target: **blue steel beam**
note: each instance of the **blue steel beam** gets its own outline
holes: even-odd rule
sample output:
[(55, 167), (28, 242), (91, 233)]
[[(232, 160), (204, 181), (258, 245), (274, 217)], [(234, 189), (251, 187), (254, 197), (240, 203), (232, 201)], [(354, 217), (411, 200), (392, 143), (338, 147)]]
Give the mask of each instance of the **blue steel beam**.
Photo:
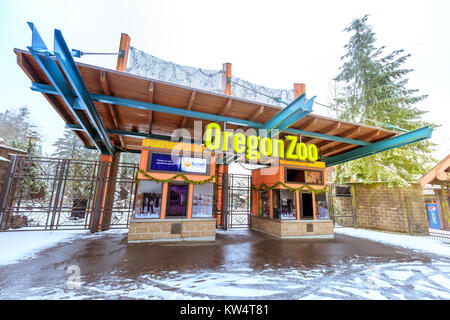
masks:
[(310, 99), (304, 103), (303, 107), (299, 110), (297, 110), (294, 114), (283, 121), (276, 126), (275, 129), (277, 129), (280, 131), (282, 131), (288, 128), (292, 125), (312, 112), (312, 107), (314, 102), (315, 96)]
[[(153, 134), (149, 134), (144, 132), (130, 131), (115, 129), (106, 129), (107, 133), (111, 135), (117, 135), (130, 137), (137, 138), (143, 138), (163, 140), (169, 141), (173, 141), (172, 136)], [(65, 126), (66, 129), (68, 129), (76, 131), (84, 131), (84, 130), (80, 125), (69, 123), (68, 122)], [(199, 143), (194, 140), (195, 139), (192, 139), (188, 140), (182, 140), (182, 142), (189, 142), (189, 141), (194, 144)]]
[[(188, 110), (159, 105), (138, 101), (96, 94), (90, 94), (93, 101), (95, 101), (128, 107), (133, 107), (145, 110), (158, 111), (158, 112), (167, 113), (194, 118), (198, 118), (211, 121), (217, 121), (221, 122), (225, 121), (229, 123), (257, 128), (261, 128), (263, 125), (262, 123), (227, 117)], [(371, 143), (359, 140), (329, 135), (297, 129), (287, 128), (283, 132), (334, 141), (342, 142), (350, 144), (361, 145), (365, 146), (371, 144)], [(32, 83), (31, 89), (34, 91), (50, 94), (59, 94), (57, 90), (53, 87), (48, 85), (36, 83)]]
[(39, 65), (53, 85), (55, 90), (62, 98), (77, 120), (83, 127), (84, 130), (93, 144), (100, 152), (104, 152), (104, 147), (97, 142), (96, 132), (87, 119), (82, 111), (77, 107), (78, 101), (77, 97), (72, 92), (58, 66), (54, 60), (47, 54), (46, 55), (47, 48), (45, 44), (33, 23), (27, 23), (32, 31), (32, 47), (28, 47), (29, 50), (33, 57)]
[[(113, 105), (117, 105), (145, 110), (155, 111), (158, 112), (201, 119), (210, 121), (225, 122), (242, 126), (259, 128), (263, 125), (258, 122), (251, 121), (212, 114), (189, 110), (154, 104), (145, 102), (110, 96), (95, 94), (90, 93), (91, 100), (103, 103), (107, 103)], [(57, 90), (51, 86), (37, 83), (32, 83), (31, 90), (51, 94), (59, 94)]]
[[(210, 121), (226, 122), (255, 128), (260, 128), (264, 125), (262, 123), (240, 119), (220, 116), (211, 114), (159, 105), (138, 101), (102, 95), (94, 94), (90, 94), (93, 101), (95, 101), (128, 107), (133, 107), (145, 110), (158, 111), (158, 112), (174, 114), (176, 115), (202, 119)], [(296, 129), (288, 128), (283, 130), (282, 132), (322, 139), (326, 140), (342, 142), (350, 144), (366, 146), (372, 143), (359, 140), (351, 139), (342, 137), (307, 131)], [(59, 93), (53, 86), (36, 83), (32, 83), (31, 90), (43, 93), (58, 95)]]
[(385, 140), (351, 151), (339, 155), (326, 158), (325, 161), (327, 166), (331, 166), (335, 165), (367, 156), (399, 147), (420, 141), (430, 138), (432, 134), (433, 128), (426, 126)]
[(266, 130), (269, 131), (273, 129), (279, 125), (282, 122), (287, 119), (291, 116), (296, 112), (303, 109), (305, 101), (305, 94), (302, 94), (289, 104), (280, 111), (265, 123), (264, 124), (261, 128)]
[(114, 155), (115, 152), (114, 147), (108, 135), (101, 119), (86, 87), (69, 49), (64, 39), (60, 30), (55, 29), (54, 40), (54, 53), (65, 74), (72, 86), (78, 98), (78, 101), (86, 112), (95, 128), (101, 138), (102, 142), (110, 155)]
[(351, 144), (365, 146), (371, 145), (372, 143), (360, 140), (353, 139), (330, 135), (319, 133), (314, 132), (306, 131), (299, 129), (288, 128), (283, 130), (283, 132), (288, 133), (310, 137), (333, 141), (342, 142), (349, 144)]

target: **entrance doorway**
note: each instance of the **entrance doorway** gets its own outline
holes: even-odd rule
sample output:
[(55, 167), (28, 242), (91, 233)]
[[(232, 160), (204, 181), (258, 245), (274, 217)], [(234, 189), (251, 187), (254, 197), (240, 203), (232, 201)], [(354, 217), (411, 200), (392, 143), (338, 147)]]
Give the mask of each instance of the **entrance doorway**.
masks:
[[(219, 174), (219, 180), (221, 183), (215, 184), (215, 193), (214, 215), (217, 219), (217, 227), (225, 230), (235, 228), (250, 228), (251, 202), (251, 194), (252, 188), (251, 179), (251, 175), (233, 174)], [(220, 203), (217, 201), (221, 199)]]
[(185, 217), (187, 212), (187, 205), (188, 185), (185, 183), (170, 183), (169, 185), (168, 204), (166, 214), (169, 217)]
[(301, 207), (300, 215), (301, 213), (301, 218), (309, 219), (313, 219), (314, 215), (313, 210), (313, 200), (312, 193), (302, 192), (300, 194)]

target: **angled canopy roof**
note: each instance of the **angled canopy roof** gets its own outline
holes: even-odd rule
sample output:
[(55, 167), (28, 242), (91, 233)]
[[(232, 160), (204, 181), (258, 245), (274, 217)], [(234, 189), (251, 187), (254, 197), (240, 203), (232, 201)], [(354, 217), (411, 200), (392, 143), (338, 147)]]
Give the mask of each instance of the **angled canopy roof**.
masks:
[(450, 154), (449, 154), (434, 167), (423, 176), (420, 179), (420, 183), (423, 187), (424, 186), (428, 184), (433, 185), (435, 185), (443, 183), (450, 183)]
[(204, 125), (210, 122), (226, 123), (226, 128), (265, 128), (275, 121), (282, 134), (301, 134), (303, 142), (316, 144), (322, 157), (329, 166), (425, 139), (430, 137), (432, 129), (427, 127), (399, 135), (393, 131), (315, 115), (311, 113), (311, 100), (296, 101), (304, 104), (292, 107), (295, 101), (288, 106), (292, 108), (291, 116), (278, 118), (283, 108), (271, 105), (257, 103), (229, 96), (172, 84), (131, 74), (80, 63), (75, 63), (59, 31), (55, 30), (55, 51), (50, 51), (45, 47), (33, 25), (33, 44), (28, 51), (15, 49), (18, 64), (30, 79), (32, 83), (31, 89), (42, 93), (56, 111), (67, 124), (67, 128), (72, 129), (87, 147), (96, 148), (106, 155), (119, 151), (139, 151), (141, 147), (141, 139), (147, 137), (170, 139), (173, 129), (184, 128), (192, 132), (194, 120), (202, 120)]

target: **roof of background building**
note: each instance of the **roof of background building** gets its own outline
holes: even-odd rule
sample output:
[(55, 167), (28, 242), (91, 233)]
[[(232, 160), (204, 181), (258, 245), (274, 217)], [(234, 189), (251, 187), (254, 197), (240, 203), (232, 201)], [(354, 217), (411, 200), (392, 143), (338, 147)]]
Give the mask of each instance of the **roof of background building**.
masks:
[(420, 178), (420, 184), (423, 186), (427, 185), (431, 185), (440, 184), (444, 182), (450, 182), (450, 154), (449, 154), (428, 172)]

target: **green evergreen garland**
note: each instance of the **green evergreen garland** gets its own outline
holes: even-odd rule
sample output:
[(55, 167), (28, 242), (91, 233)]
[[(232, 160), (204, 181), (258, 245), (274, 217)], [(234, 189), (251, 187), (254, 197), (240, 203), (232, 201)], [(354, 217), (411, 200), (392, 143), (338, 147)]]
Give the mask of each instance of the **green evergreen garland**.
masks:
[(137, 184), (139, 172), (140, 173), (146, 178), (159, 183), (168, 183), (180, 177), (187, 183), (197, 185), (202, 185), (206, 183), (216, 183), (217, 181), (217, 175), (214, 175), (207, 179), (200, 181), (196, 181), (188, 179), (184, 174), (179, 173), (168, 179), (160, 179), (153, 177), (143, 170), (141, 169), (137, 169), (135, 180)]
[(307, 184), (305, 184), (298, 188), (293, 188), (280, 181), (269, 187), (265, 183), (261, 184), (261, 186), (257, 188), (252, 183), (252, 189), (258, 191), (262, 190), (260, 189), (272, 190), (276, 188), (281, 185), (282, 186), (286, 188), (292, 192), (299, 191), (300, 193), (303, 189), (307, 188), (310, 191), (315, 193), (316, 194), (327, 192), (327, 186), (321, 189), (315, 189), (310, 186)]

